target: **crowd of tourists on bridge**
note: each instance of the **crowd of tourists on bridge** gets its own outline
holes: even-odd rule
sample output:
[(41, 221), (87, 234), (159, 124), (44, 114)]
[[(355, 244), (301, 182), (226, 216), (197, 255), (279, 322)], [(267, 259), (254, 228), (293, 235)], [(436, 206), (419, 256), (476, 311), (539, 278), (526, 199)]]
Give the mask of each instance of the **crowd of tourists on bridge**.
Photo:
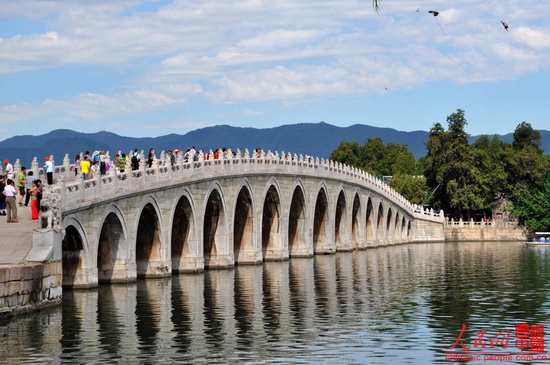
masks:
[[(32, 212), (31, 219), (36, 220), (39, 214), (43, 188), (43, 182), (23, 166), (17, 174), (9, 160), (6, 159), (2, 161), (4, 166), (0, 166), (0, 215), (7, 216), (7, 223), (17, 223), (17, 207), (28, 207), (30, 202)], [(77, 154), (72, 162), (71, 168), (76, 178), (79, 174), (84, 181), (98, 176), (105, 175), (110, 171), (116, 171), (123, 174), (127, 169), (138, 170), (144, 156), (136, 149), (128, 155), (118, 152), (111, 162), (108, 153), (101, 151), (96, 151), (91, 154), (88, 150), (83, 154)], [(168, 150), (163, 159), (157, 159), (154, 148), (150, 149), (144, 164), (150, 169), (154, 163), (165, 166), (169, 165), (174, 166), (180, 158), (185, 164), (196, 161), (225, 160), (239, 157), (243, 157), (243, 151), (236, 152), (224, 147), (209, 151), (197, 150), (194, 145), (184, 151), (178, 149)], [(55, 167), (50, 158), (46, 156), (42, 170), (48, 185), (53, 184)], [(266, 152), (260, 148), (255, 148), (251, 157), (273, 159), (277, 156), (270, 151)], [(294, 160), (291, 154), (285, 154), (283, 158), (289, 160)], [(313, 157), (306, 156), (307, 162), (313, 162)]]
[[(6, 223), (18, 223), (18, 206), (23, 207), (28, 207), (30, 202), (31, 214), (31, 220), (36, 220), (39, 218), (40, 204), (42, 197), (43, 185), (41, 179), (37, 179), (34, 175), (33, 171), (27, 171), (26, 167), (21, 167), (16, 177), (12, 164), (7, 160), (2, 161), (5, 166), (0, 175), (0, 215), (7, 217)], [(49, 185), (53, 183), (53, 165), (48, 157), (46, 158), (44, 168)]]

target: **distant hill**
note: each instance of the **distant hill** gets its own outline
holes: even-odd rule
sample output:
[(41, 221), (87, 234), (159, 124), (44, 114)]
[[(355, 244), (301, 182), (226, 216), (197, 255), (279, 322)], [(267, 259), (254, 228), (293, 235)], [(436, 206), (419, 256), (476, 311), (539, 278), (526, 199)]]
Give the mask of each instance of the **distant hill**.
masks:
[[(136, 148), (147, 153), (150, 148), (155, 148), (158, 157), (162, 150), (175, 149), (184, 150), (192, 145), (199, 149), (206, 150), (224, 147), (234, 150), (247, 148), (251, 150), (259, 147), (265, 150), (282, 151), (327, 158), (334, 149), (343, 141), (356, 141), (362, 145), (369, 138), (380, 137), (384, 143), (406, 143), (417, 159), (426, 153), (424, 144), (427, 140), (429, 132), (425, 131), (404, 132), (389, 128), (382, 128), (359, 124), (346, 127), (338, 127), (320, 121), (320, 123), (296, 124), (263, 129), (234, 127), (226, 125), (221, 125), (199, 129), (183, 135), (171, 134), (158, 137), (135, 138), (120, 136), (111, 132), (83, 133), (61, 129), (38, 136), (25, 135), (12, 137), (0, 142), (0, 160), (7, 159), (14, 162), (18, 157), (24, 166), (29, 166), (35, 156), (39, 157), (39, 163), (43, 163), (43, 157), (54, 155), (59, 165), (67, 152), (71, 160), (80, 152), (100, 150), (109, 151), (113, 157), (119, 150), (126, 153)], [(550, 131), (541, 131), (543, 146), (546, 151), (550, 151)], [(513, 133), (498, 137), (507, 142), (513, 141)], [(479, 136), (473, 136), (472, 140)]]

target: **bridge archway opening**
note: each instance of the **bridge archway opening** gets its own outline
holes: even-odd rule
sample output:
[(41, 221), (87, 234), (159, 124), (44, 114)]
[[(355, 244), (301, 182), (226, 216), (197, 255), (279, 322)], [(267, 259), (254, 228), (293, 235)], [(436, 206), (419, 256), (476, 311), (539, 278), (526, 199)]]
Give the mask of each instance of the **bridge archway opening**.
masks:
[(386, 223), (386, 238), (391, 239), (389, 238), (393, 238), (392, 233), (393, 235), (392, 216), (392, 209), (390, 208), (389, 207), (388, 211)]
[(406, 228), (406, 221), (404, 216), (403, 215), (400, 229), (400, 237), (402, 240), (408, 238), (405, 236)]
[(373, 206), (372, 201), (369, 196), (367, 202), (366, 223), (366, 238), (367, 242), (372, 242), (374, 239), (374, 229), (372, 221), (373, 221)]
[(220, 250), (218, 246), (223, 244), (227, 238), (225, 216), (221, 195), (217, 190), (213, 190), (210, 195), (207, 202), (204, 219), (203, 244), (203, 253), (206, 267), (213, 256), (216, 256)]
[(346, 217), (346, 202), (344, 192), (340, 191), (337, 201), (335, 217), (335, 241), (336, 247), (342, 246), (344, 245), (346, 229), (345, 227)]
[(63, 281), (62, 286), (65, 288), (69, 288), (73, 287), (75, 278), (78, 270), (83, 268), (82, 267), (83, 240), (78, 230), (72, 224), (65, 228), (65, 236), (62, 242), (62, 263)]
[(290, 207), (289, 218), (289, 250), (290, 256), (300, 248), (306, 247), (306, 228), (305, 199), (304, 194), (301, 188), (297, 186), (294, 191)]
[(380, 203), (378, 208), (377, 227), (377, 236), (376, 238), (379, 243), (384, 237), (383, 227), (384, 223), (384, 216), (383, 207), (382, 203)]
[(329, 222), (328, 205), (328, 201), (325, 189), (323, 187), (319, 192), (316, 200), (314, 216), (313, 227), (313, 244), (314, 252), (317, 252), (318, 247), (322, 246), (326, 246), (330, 244), (329, 239)]
[(186, 196), (182, 196), (176, 205), (173, 216), (171, 239), (171, 247), (172, 269), (173, 273), (178, 273), (184, 269), (184, 264), (182, 260), (193, 258), (192, 257), (190, 242), (195, 235), (194, 218), (192, 207), (190, 201)]
[(400, 239), (400, 225), (401, 217), (398, 211), (397, 210), (396, 214), (394, 226), (394, 232), (393, 237), (396, 239)]
[(254, 250), (253, 237), (253, 228), (254, 224), (253, 213), (253, 205), (249, 190), (244, 186), (240, 191), (237, 200), (234, 221), (234, 230), (233, 234), (235, 263), (238, 263), (240, 254), (247, 252), (253, 254)]
[(97, 261), (98, 271), (98, 279), (99, 283), (109, 283), (113, 281), (115, 273), (116, 260), (124, 259), (125, 245), (126, 239), (122, 225), (117, 215), (110, 212), (104, 221), (101, 231), (99, 240)]
[(136, 242), (136, 254), (137, 276), (140, 277), (146, 277), (149, 273), (150, 263), (161, 261), (161, 232), (159, 218), (155, 209), (151, 203), (145, 205), (142, 211), (139, 219)]
[(361, 233), (359, 227), (359, 220), (360, 202), (359, 195), (355, 193), (355, 196), (352, 208), (352, 226), (351, 228), (353, 244), (357, 247), (361, 242)]
[(281, 215), (280, 200), (276, 188), (272, 185), (268, 190), (263, 204), (262, 225), (262, 248), (264, 261), (268, 256), (268, 252), (274, 252), (281, 249), (283, 239), (281, 225)]

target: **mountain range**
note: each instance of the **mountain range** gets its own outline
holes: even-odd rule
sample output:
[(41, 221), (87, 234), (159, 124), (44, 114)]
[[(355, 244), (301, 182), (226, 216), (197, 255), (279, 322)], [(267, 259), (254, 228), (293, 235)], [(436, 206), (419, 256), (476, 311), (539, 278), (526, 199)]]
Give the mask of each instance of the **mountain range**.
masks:
[[(383, 128), (357, 124), (346, 127), (339, 127), (321, 122), (313, 123), (295, 124), (263, 129), (235, 127), (227, 125), (220, 125), (198, 129), (183, 135), (172, 134), (156, 137), (137, 138), (121, 136), (110, 132), (84, 133), (63, 129), (55, 130), (39, 136), (24, 135), (12, 137), (0, 142), (0, 160), (8, 159), (12, 162), (19, 158), (23, 166), (29, 166), (35, 156), (39, 158), (39, 163), (43, 163), (43, 157), (54, 155), (58, 165), (68, 152), (71, 162), (75, 155), (81, 152), (101, 150), (110, 152), (112, 157), (119, 151), (126, 153), (136, 148), (143, 151), (147, 154), (150, 148), (154, 148), (158, 158), (162, 150), (177, 149), (183, 150), (191, 146), (204, 150), (226, 147), (234, 150), (247, 148), (251, 151), (255, 148), (274, 151), (282, 151), (324, 158), (328, 158), (332, 151), (337, 148), (342, 141), (356, 141), (360, 144), (364, 144), (368, 138), (380, 137), (384, 143), (405, 143), (418, 159), (426, 154), (425, 143), (430, 132), (424, 131), (405, 132), (389, 128)], [(540, 130), (544, 151), (550, 151), (550, 131)], [(509, 143), (513, 142), (513, 132), (505, 135), (496, 135), (502, 140)], [(471, 136), (471, 141), (480, 136)]]

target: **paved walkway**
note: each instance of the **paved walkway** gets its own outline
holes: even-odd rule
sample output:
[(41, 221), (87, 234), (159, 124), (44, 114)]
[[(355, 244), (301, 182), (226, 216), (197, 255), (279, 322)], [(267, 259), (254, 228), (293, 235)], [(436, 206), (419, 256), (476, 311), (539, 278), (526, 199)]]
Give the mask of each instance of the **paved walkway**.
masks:
[(39, 227), (38, 220), (30, 220), (31, 214), (30, 202), (28, 207), (22, 206), (18, 206), (18, 217), (19, 223), (6, 223), (6, 216), (0, 216), (0, 265), (7, 264), (15, 264), (23, 261), (32, 247), (33, 233), (33, 229)]

